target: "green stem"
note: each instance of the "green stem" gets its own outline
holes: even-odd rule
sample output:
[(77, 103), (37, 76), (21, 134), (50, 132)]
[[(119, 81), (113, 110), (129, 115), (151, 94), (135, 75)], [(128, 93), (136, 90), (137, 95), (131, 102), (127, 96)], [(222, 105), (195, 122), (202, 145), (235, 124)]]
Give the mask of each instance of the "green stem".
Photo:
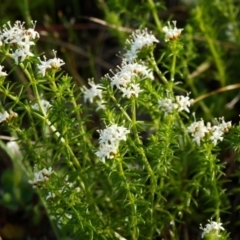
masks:
[(162, 31), (162, 25), (160, 21), (158, 16), (159, 16), (157, 9), (153, 0), (148, 0), (149, 5), (151, 9), (153, 17), (159, 31)]
[[(166, 123), (163, 130), (162, 131), (162, 135), (164, 135), (164, 139), (163, 140), (161, 139), (164, 143), (164, 148), (163, 146), (161, 158), (158, 162), (157, 166), (156, 167), (160, 173), (157, 174), (156, 181), (159, 182), (159, 186), (160, 190), (164, 188), (166, 176), (168, 175), (168, 170), (169, 172), (171, 162), (169, 162), (169, 155), (173, 155), (171, 153), (172, 150), (169, 147), (172, 141), (171, 135), (174, 119), (175, 121), (175, 115), (170, 115), (166, 117)], [(165, 198), (161, 195), (163, 194), (158, 194), (155, 202), (155, 206), (160, 205), (161, 205), (161, 200)]]
[(114, 96), (114, 95), (109, 96), (111, 97), (111, 98), (114, 102), (119, 108), (123, 114), (129, 122), (132, 122), (132, 120), (127, 113), (117, 101), (115, 97)]
[[(74, 170), (74, 166), (77, 169), (81, 169), (81, 166), (78, 160), (72, 150), (72, 149), (68, 143), (68, 141), (67, 137), (64, 138), (57, 130), (55, 126), (50, 122), (47, 116), (46, 112), (45, 112), (40, 99), (37, 87), (37, 82), (34, 77), (30, 73), (24, 66), (23, 64), (19, 64), (28, 78), (33, 87), (33, 91), (36, 97), (36, 99), (43, 115), (34, 112), (33, 114), (35, 115), (48, 125), (49, 127), (55, 135), (60, 141), (67, 151), (67, 152), (70, 156), (70, 158), (66, 158), (67, 163), (70, 168)], [(85, 178), (85, 174), (79, 174), (78, 178), (77, 176), (77, 181), (78, 181), (81, 187), (85, 192), (89, 203), (92, 203), (95, 209), (99, 214), (100, 219), (103, 221), (103, 218), (102, 218), (98, 208), (93, 199), (92, 200), (92, 195), (89, 189), (87, 182)], [(49, 79), (52, 84), (51, 85), (52, 90), (56, 93), (57, 93), (57, 86), (54, 79), (55, 75), (53, 75), (51, 79)], [(73, 100), (75, 98), (72, 98), (73, 103), (74, 103), (75, 108), (76, 106), (77, 108), (75, 100), (74, 101)]]
[(169, 47), (171, 51), (171, 55), (170, 56), (172, 55), (172, 61), (170, 71), (170, 82), (168, 84), (168, 88), (171, 94), (172, 94), (173, 90), (174, 83), (173, 85), (173, 83), (175, 79), (176, 67), (176, 60), (178, 53), (177, 46), (178, 48), (178, 42), (176, 41), (173, 41), (169, 42)]
[(209, 180), (211, 183), (213, 189), (212, 193), (213, 199), (215, 206), (215, 216), (217, 220), (217, 222), (220, 218), (220, 204), (221, 206), (220, 200), (220, 196), (217, 185), (218, 185), (218, 181), (217, 180), (218, 178), (216, 170), (216, 164), (215, 159), (216, 159), (212, 153), (212, 147), (208, 145), (207, 147), (206, 145), (206, 158), (209, 164), (209, 168), (207, 170), (210, 175), (210, 179)]
[(86, 135), (86, 131), (83, 124), (79, 124), (82, 122), (81, 119), (79, 108), (79, 106), (76, 101), (73, 91), (69, 88), (67, 89), (71, 100), (71, 102), (73, 105), (76, 115), (79, 125), (82, 138), (82, 143), (80, 144), (84, 144), (82, 153), (83, 151), (84, 155), (83, 160), (84, 161), (83, 165), (87, 164), (85, 159), (91, 160), (90, 159), (89, 153), (88, 149), (92, 149), (92, 145), (90, 141), (87, 137)]
[(137, 143), (137, 147), (134, 142), (133, 140), (132, 144), (138, 154), (140, 154), (140, 155), (150, 177), (150, 193), (151, 209), (149, 210), (150, 214), (149, 227), (150, 225), (150, 236), (152, 237), (154, 229), (154, 216), (153, 218), (154, 210), (154, 196), (156, 192), (157, 183), (156, 178), (152, 169), (145, 154), (145, 152), (142, 146), (143, 145), (139, 137), (138, 131), (137, 129), (136, 110), (136, 105), (135, 98), (133, 98), (132, 101), (132, 106), (131, 110), (132, 114), (132, 127), (134, 135), (134, 138)]
[(168, 81), (163, 74), (159, 69), (156, 62), (152, 51), (150, 54), (150, 56), (149, 60), (155, 71), (163, 82), (163, 83), (167, 84), (168, 82)]
[[(70, 168), (73, 169), (75, 168), (80, 170), (81, 166), (79, 162), (68, 143), (67, 139), (66, 139), (59, 133), (54, 125), (50, 122), (44, 109), (41, 102), (37, 87), (37, 82), (33, 75), (30, 74), (30, 73), (25, 66), (21, 63), (20, 62), (20, 67), (21, 67), (28, 78), (33, 88), (34, 93), (40, 109), (43, 115), (43, 116), (36, 113), (33, 113), (44, 122), (47, 124), (54, 134), (60, 141), (67, 151), (68, 155), (69, 153), (70, 158), (66, 158), (67, 163)], [(91, 195), (87, 186), (86, 181), (84, 181), (83, 176), (79, 175), (77, 179), (81, 187), (86, 193), (86, 194), (90, 200), (91, 196)]]
[(131, 208), (131, 228), (132, 226), (131, 235), (131, 239), (136, 240), (138, 239), (138, 233), (139, 231), (137, 229), (138, 222), (137, 217), (137, 207), (135, 202), (135, 198), (133, 194), (131, 193), (130, 189), (130, 185), (124, 173), (123, 167), (122, 164), (122, 158), (115, 158), (117, 162), (119, 170), (119, 174), (122, 179), (123, 179), (123, 183), (125, 187), (130, 204)]
[[(37, 81), (34, 77), (27, 69), (24, 65), (25, 64), (21, 63), (19, 64), (23, 71), (26, 75), (30, 82), (32, 86), (34, 94), (36, 98), (36, 100), (43, 115), (44, 116), (40, 116), (38, 113), (37, 116), (40, 117), (44, 122), (48, 123), (47, 124), (50, 128), (57, 138), (59, 138), (61, 143), (65, 146), (67, 150), (70, 154), (73, 160), (73, 163), (77, 169), (81, 167), (79, 162), (72, 151), (71, 147), (69, 145), (64, 138), (57, 130), (55, 126), (50, 122), (45, 111), (41, 102), (40, 96), (38, 92), (37, 85)], [(29, 67), (31, 67), (30, 65)], [(72, 165), (71, 163), (70, 165)]]
[(171, 73), (170, 80), (173, 82), (175, 79), (175, 72), (176, 68), (175, 70), (176, 66), (176, 54), (177, 56), (176, 52), (175, 47), (176, 49), (176, 41), (173, 41), (174, 49), (173, 48), (173, 53), (172, 53), (173, 55), (171, 69)]

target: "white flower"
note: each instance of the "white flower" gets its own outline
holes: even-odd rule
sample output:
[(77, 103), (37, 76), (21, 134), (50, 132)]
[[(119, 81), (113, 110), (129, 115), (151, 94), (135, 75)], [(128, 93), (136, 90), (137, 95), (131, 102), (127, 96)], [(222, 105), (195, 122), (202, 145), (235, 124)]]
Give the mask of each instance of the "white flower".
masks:
[(200, 145), (200, 142), (205, 136), (209, 131), (208, 129), (205, 125), (203, 120), (200, 120), (200, 121), (192, 123), (187, 129), (187, 132), (190, 133), (193, 138), (193, 141), (197, 143), (197, 145)]
[(216, 118), (217, 124), (218, 125), (211, 126), (210, 122), (209, 124), (208, 122), (206, 127), (204, 124), (204, 122), (203, 120), (196, 122), (193, 123), (188, 127), (187, 132), (190, 133), (193, 138), (193, 141), (200, 145), (200, 141), (206, 136), (206, 133), (209, 137), (208, 139), (216, 146), (218, 142), (223, 140), (223, 135), (230, 130), (231, 126), (231, 122), (225, 122), (223, 117), (218, 120), (222, 122), (220, 123), (219, 123)]
[(143, 80), (148, 78), (152, 80), (154, 79), (154, 77), (152, 71), (150, 70), (145, 66), (138, 63), (129, 63), (123, 62), (121, 66), (122, 67), (118, 67), (118, 72), (115, 73), (112, 77), (108, 76), (111, 82), (111, 87), (116, 86), (123, 94), (124, 97), (125, 95), (128, 99), (132, 96), (138, 97), (139, 93), (143, 91), (140, 88), (139, 82)]
[(188, 96), (176, 96), (176, 98), (175, 99), (171, 98), (160, 99), (158, 100), (159, 108), (164, 112), (164, 116), (171, 114), (176, 110), (179, 111), (177, 112), (184, 111), (189, 112), (189, 108), (193, 100), (188, 98), (190, 97)]
[(143, 92), (142, 88), (141, 90), (139, 84), (136, 84), (132, 83), (126, 88), (121, 88), (122, 94), (123, 92), (123, 97), (125, 96), (129, 99), (133, 96), (137, 98), (139, 94), (139, 93)]
[(14, 58), (16, 64), (20, 63), (19, 62), (19, 58), (21, 63), (22, 62), (26, 59), (27, 56), (33, 57), (31, 56), (34, 56), (32, 52), (31, 54), (30, 47), (28, 46), (23, 47), (25, 48), (16, 49), (15, 52), (12, 53), (12, 57)]
[[(42, 99), (40, 101), (43, 109), (45, 113), (50, 109), (52, 105), (49, 103), (49, 101)], [(38, 111), (40, 111), (39, 105), (40, 104), (36, 103), (32, 105), (32, 108)]]
[(48, 179), (52, 173), (52, 169), (50, 166), (49, 169), (44, 168), (44, 169), (41, 170), (42, 173), (44, 177)]
[(103, 88), (101, 84), (95, 84), (93, 80), (89, 79), (88, 82), (88, 83), (91, 87), (92, 88), (88, 88), (85, 86), (82, 87), (82, 91), (84, 95), (84, 102), (88, 101), (87, 100), (91, 103), (93, 103), (94, 98), (97, 97), (100, 99), (102, 99), (102, 88)]
[(132, 33), (131, 37), (126, 42), (127, 45), (130, 45), (130, 49), (125, 53), (123, 57), (127, 62), (131, 62), (137, 58), (137, 55), (143, 48), (148, 47), (149, 47), (155, 43), (157, 43), (159, 42), (155, 37), (153, 34), (147, 32), (146, 28), (145, 30), (136, 30), (136, 31)]
[(164, 99), (160, 99), (158, 100), (159, 108), (164, 112), (164, 116), (168, 116), (166, 115), (171, 114), (175, 111), (174, 110), (178, 108), (178, 104), (174, 103), (173, 100), (174, 99), (166, 98)]
[(183, 110), (189, 113), (189, 108), (191, 104), (194, 101), (188, 97), (190, 96), (176, 96), (176, 100), (180, 107), (179, 106), (178, 111), (183, 111)]
[(137, 63), (132, 63), (126, 64), (126, 62), (123, 62), (122, 66), (117, 68), (119, 68), (119, 70), (114, 76), (110, 78), (112, 87), (113, 86), (115, 86), (119, 89), (126, 87), (128, 84), (132, 82), (134, 77), (140, 78), (139, 79), (139, 81), (145, 78), (148, 78), (153, 79), (153, 75), (151, 71), (145, 66)]
[(16, 64), (23, 61), (29, 56), (33, 56), (33, 54), (31, 51), (31, 46), (35, 45), (35, 42), (31, 40), (33, 40), (39, 38), (39, 35), (34, 29), (36, 25), (36, 22), (32, 22), (33, 28), (27, 29), (25, 29), (25, 24), (24, 22), (16, 21), (14, 25), (15, 26), (11, 26), (11, 23), (9, 22), (3, 26), (3, 28), (0, 32), (0, 46), (4, 45), (2, 44), (10, 45), (10, 50), (11, 54), (14, 59)]
[(171, 22), (168, 22), (168, 26), (163, 27), (163, 29), (162, 29), (165, 34), (165, 40), (166, 42), (178, 39), (180, 36), (183, 29), (178, 29), (176, 26), (176, 21), (172, 21), (173, 25), (173, 28), (170, 23)]
[(10, 117), (9, 113), (6, 111), (4, 113), (0, 113), (0, 123), (8, 120)]
[(50, 176), (53, 172), (51, 167), (48, 169), (45, 168), (39, 171), (35, 172), (34, 171), (34, 176), (33, 180), (29, 180), (28, 183), (32, 185), (34, 189), (35, 188), (41, 186), (41, 184), (49, 180)]
[(40, 38), (40, 37), (39, 33), (34, 30), (34, 29), (36, 26), (37, 21), (33, 21), (35, 22), (32, 21), (32, 22), (33, 28), (30, 28), (26, 30), (26, 34), (31, 38), (29, 39), (35, 39)]
[(212, 141), (215, 146), (216, 146), (218, 141), (222, 141), (223, 139), (223, 137), (221, 137), (225, 134), (224, 133), (229, 131), (231, 127), (231, 121), (226, 123), (224, 120), (223, 116), (222, 118), (219, 118), (219, 121), (221, 121), (221, 123), (218, 122), (216, 118), (216, 120), (218, 124), (218, 125), (213, 126), (210, 130), (211, 132), (210, 140)]
[(38, 183), (40, 183), (44, 181), (45, 181), (45, 180), (41, 172), (35, 172), (34, 175), (34, 179), (32, 180), (28, 180), (28, 183), (34, 186), (32, 187), (35, 188), (40, 184)]
[(63, 65), (66, 63), (61, 59), (56, 57), (56, 53), (58, 53), (54, 50), (53, 49), (54, 57), (55, 58), (51, 59), (48, 60), (50, 65), (52, 69), (58, 69)]
[(112, 124), (112, 125), (103, 130), (99, 130), (100, 136), (99, 141), (102, 145), (102, 143), (106, 144), (111, 143), (109, 142), (115, 143), (122, 140), (126, 141), (126, 135), (131, 132), (126, 128), (121, 126), (117, 126), (116, 124)]
[(0, 65), (0, 77), (6, 77), (7, 75), (7, 73), (3, 71), (2, 71), (4, 67)]
[(40, 62), (41, 63), (37, 65), (38, 69), (39, 69), (38, 74), (43, 74), (41, 75), (45, 76), (47, 70), (51, 68), (51, 67), (48, 61), (47, 61), (45, 56), (43, 56), (44, 60), (42, 62), (41, 60), (38, 56), (38, 58)]
[(222, 141), (223, 139), (223, 137), (222, 137), (224, 133), (219, 126), (213, 126), (211, 130), (212, 131), (212, 135), (210, 136), (210, 140), (212, 141), (215, 146), (216, 146), (218, 141)]
[(232, 126), (232, 125), (231, 121), (227, 122), (224, 121), (224, 117), (218, 119), (222, 122), (218, 125), (222, 132), (226, 133), (229, 132), (229, 131)]
[(222, 231), (226, 230), (222, 227), (222, 223), (213, 221), (211, 220), (207, 220), (209, 221), (203, 229), (202, 224), (200, 224), (200, 229), (203, 230), (202, 237), (201, 235), (202, 239), (206, 234), (211, 233), (213, 233), (216, 237), (220, 237), (219, 232), (219, 231), (224, 230)]
[(105, 158), (110, 159), (114, 158), (115, 155), (117, 151), (118, 147), (118, 145), (115, 145), (101, 144), (98, 151), (96, 151), (96, 156), (100, 158), (103, 163), (105, 163)]
[(117, 151), (120, 141), (126, 141), (126, 135), (131, 132), (130, 131), (124, 127), (113, 124), (103, 130), (98, 130), (99, 134), (100, 132), (99, 142), (100, 146), (99, 147), (99, 151), (96, 152), (96, 155), (104, 162), (105, 162), (105, 158), (109, 159), (113, 158)]
[(57, 52), (53, 50), (54, 56), (54, 58), (52, 59), (47, 60), (45, 56), (43, 56), (44, 60), (43, 61), (39, 58), (38, 58), (40, 62), (41, 63), (37, 65), (38, 69), (39, 69), (38, 74), (40, 74), (44, 76), (46, 75), (47, 70), (52, 69), (58, 69), (63, 65), (65, 64), (63, 60), (59, 58), (56, 57), (56, 54)]
[(104, 109), (102, 110), (106, 109), (105, 103), (107, 103), (103, 100), (101, 99), (96, 101), (97, 106), (96, 111), (101, 110), (99, 109)]

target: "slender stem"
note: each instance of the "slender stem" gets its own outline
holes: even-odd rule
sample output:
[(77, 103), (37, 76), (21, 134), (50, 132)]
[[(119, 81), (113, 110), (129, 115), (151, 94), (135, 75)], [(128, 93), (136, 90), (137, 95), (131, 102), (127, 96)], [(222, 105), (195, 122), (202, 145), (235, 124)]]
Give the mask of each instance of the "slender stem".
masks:
[(152, 53), (151, 51), (149, 60), (153, 67), (155, 71), (163, 82), (163, 83), (167, 84), (168, 82), (168, 81), (163, 74), (159, 69), (155, 60), (155, 59), (153, 55), (153, 51)]
[(41, 102), (37, 87), (37, 82), (35, 78), (31, 74), (24, 65), (23, 63), (19, 63), (20, 66), (26, 75), (30, 82), (33, 88), (33, 91), (40, 109), (43, 115), (42, 118), (38, 113), (37, 116), (40, 117), (44, 122), (48, 123), (47, 124), (56, 136), (58, 139), (60, 136), (60, 141), (66, 148), (70, 154), (73, 160), (75, 167), (80, 168), (80, 164), (79, 162), (72, 151), (71, 147), (69, 145), (66, 141), (63, 136), (60, 135), (56, 128), (49, 120)]
[(138, 149), (138, 153), (142, 156), (142, 159), (146, 166), (148, 172), (150, 176), (152, 182), (151, 187), (152, 192), (154, 193), (155, 191), (156, 185), (156, 181), (153, 170), (152, 169), (148, 161), (143, 148), (142, 147), (142, 143), (139, 137), (138, 131), (137, 129), (136, 112), (136, 108), (135, 99), (133, 99), (132, 102), (132, 127), (134, 135), (134, 138), (137, 143), (138, 146), (137, 147), (134, 143), (134, 146)]
[(36, 130), (36, 125), (34, 123), (33, 117), (30, 111), (29, 107), (26, 106), (26, 110), (29, 118), (30, 119), (29, 123), (30, 121), (30, 125), (33, 131), (33, 135), (36, 142), (38, 138), (37, 128)]
[(25, 67), (23, 63), (21, 63), (19, 64), (25, 74), (30, 82), (33, 88), (33, 91), (36, 98), (38, 104), (41, 111), (44, 115), (45, 116), (46, 114), (40, 100), (40, 98), (37, 87), (37, 82), (27, 69), (27, 67)]
[(215, 158), (212, 153), (211, 151), (211, 147), (210, 146), (206, 146), (206, 158), (209, 163), (209, 168), (207, 169), (208, 173), (209, 171), (210, 177), (209, 181), (212, 183), (213, 191), (212, 193), (215, 206), (215, 216), (218, 221), (220, 218), (220, 195), (217, 186), (218, 182), (216, 181), (218, 178), (216, 171), (216, 167)]
[[(164, 140), (164, 146), (162, 150), (161, 159), (162, 160), (159, 160), (157, 165), (156, 168), (160, 173), (160, 170), (162, 174), (158, 174), (156, 178), (156, 181), (159, 182), (159, 186), (162, 190), (165, 184), (166, 175), (168, 175), (168, 172), (170, 168), (169, 155), (171, 155), (171, 151), (173, 151), (169, 147), (172, 141), (171, 135), (173, 123), (175, 119), (175, 115), (170, 115), (166, 117), (167, 119), (165, 120), (166, 122), (164, 129), (161, 130), (164, 137), (163, 142)], [(161, 205), (161, 200), (165, 198), (160, 194), (158, 194), (155, 202), (155, 206), (160, 205)]]
[(163, 30), (162, 29), (162, 25), (160, 21), (158, 16), (159, 16), (157, 9), (153, 0), (148, 0), (148, 2), (150, 6), (154, 20), (156, 24), (159, 31)]
[(132, 229), (131, 232), (132, 238), (130, 239), (137, 240), (138, 238), (138, 232), (137, 227), (138, 223), (137, 216), (137, 209), (135, 201), (135, 197), (134, 196), (131, 192), (130, 189), (130, 185), (124, 173), (123, 167), (122, 164), (122, 158), (115, 158), (117, 162), (119, 170), (119, 174), (122, 179), (123, 179), (123, 183), (125, 187), (130, 204), (131, 208), (131, 225)]
[(90, 160), (89, 153), (88, 149), (87, 151), (87, 146), (89, 150), (90, 149), (92, 148), (92, 145), (89, 139), (87, 138), (85, 129), (83, 124), (79, 124), (81, 123), (81, 118), (79, 108), (79, 106), (76, 101), (73, 91), (69, 88), (67, 89), (70, 96), (71, 102), (72, 103), (75, 110), (77, 119), (78, 121), (81, 134), (82, 138), (83, 138), (82, 143), (83, 145), (84, 143), (83, 149), (84, 147), (83, 151), (85, 156), (84, 155), (83, 159), (86, 163), (85, 159), (88, 158), (86, 159)]
[(172, 53), (173, 55), (171, 69), (171, 74), (170, 79), (172, 82), (176, 79), (174, 79), (175, 77), (176, 59), (177, 56), (176, 51), (176, 41), (173, 41), (173, 51)]
[[(78, 160), (72, 150), (72, 149), (68, 143), (68, 141), (66, 137), (65, 138), (59, 133), (54, 125), (50, 122), (44, 109), (41, 102), (38, 91), (37, 86), (37, 82), (34, 78), (34, 76), (31, 76), (30, 72), (25, 68), (23, 64), (20, 64), (24, 72), (28, 78), (33, 87), (33, 91), (35, 95), (43, 116), (39, 114), (34, 112), (33, 114), (34, 114), (49, 126), (49, 127), (55, 135), (56, 137), (60, 139), (60, 141), (67, 151), (67, 152), (70, 156), (70, 158), (66, 158), (67, 163), (70, 168), (72, 169), (76, 168), (77, 169), (81, 169), (81, 166)], [(90, 191), (88, 186), (87, 181), (85, 178), (85, 174), (80, 174), (82, 175), (78, 175), (77, 180), (79, 183), (81, 187), (85, 192), (89, 203), (91, 202), (99, 215), (100, 218), (103, 222), (103, 219), (97, 206), (95, 202), (93, 201), (91, 192)], [(57, 86), (55, 83), (55, 79), (52, 79), (56, 76), (54, 74), (50, 80), (51, 84), (52, 82), (51, 88), (56, 94), (57, 90)], [(72, 100), (76, 108), (76, 103), (74, 97)], [(72, 161), (68, 160), (72, 159)]]
[(111, 98), (114, 102), (119, 108), (124, 115), (130, 123), (131, 121), (132, 123), (132, 120), (127, 113), (117, 101), (115, 97), (113, 96), (115, 95), (111, 95)]
[(150, 229), (150, 236), (152, 237), (154, 229), (154, 216), (153, 218), (154, 210), (154, 196), (156, 192), (156, 185), (157, 183), (156, 178), (152, 169), (145, 154), (145, 152), (142, 146), (142, 143), (139, 137), (138, 131), (137, 129), (136, 110), (136, 105), (135, 98), (133, 98), (132, 101), (132, 110), (131, 108), (132, 114), (132, 127), (134, 135), (134, 138), (137, 143), (138, 146), (136, 146), (133, 142), (133, 145), (136, 151), (142, 156), (142, 160), (145, 166), (150, 177), (150, 191), (151, 197), (150, 195), (151, 201), (151, 209), (149, 210), (150, 214), (150, 219), (149, 223)]

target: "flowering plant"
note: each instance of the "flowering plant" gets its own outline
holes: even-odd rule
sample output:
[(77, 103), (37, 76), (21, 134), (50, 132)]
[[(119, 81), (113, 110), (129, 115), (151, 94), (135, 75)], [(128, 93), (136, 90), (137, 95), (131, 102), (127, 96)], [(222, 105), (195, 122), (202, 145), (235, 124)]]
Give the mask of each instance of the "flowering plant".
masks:
[[(47, 60), (46, 56), (40, 57), (33, 49), (41, 35), (35, 30), (36, 22), (32, 22), (32, 27), (27, 28), (24, 23), (18, 21), (13, 25), (9, 22), (0, 30), (0, 51), (1, 55), (0, 78), (0, 93), (3, 99), (0, 116), (0, 123), (5, 129), (12, 141), (6, 142), (6, 147), (27, 175), (29, 185), (37, 191), (50, 217), (57, 238), (66, 237), (88, 239), (159, 239), (181, 239), (178, 231), (181, 222), (186, 222), (198, 204), (199, 198), (217, 222), (211, 220), (203, 230), (202, 237), (213, 236), (217, 239), (228, 239), (227, 234), (219, 221), (222, 213), (228, 206), (221, 177), (224, 164), (219, 162), (217, 153), (219, 144), (239, 131), (239, 126), (233, 127), (231, 121), (225, 121), (223, 117), (213, 118), (205, 124), (202, 118), (196, 119), (192, 107), (197, 101), (192, 98), (192, 94), (181, 88), (178, 81), (179, 69), (177, 62), (184, 50), (184, 43), (181, 39), (185, 29), (178, 29), (176, 20), (169, 23), (160, 30), (164, 36), (160, 39), (146, 29), (134, 31), (126, 41), (121, 64), (100, 79), (90, 79), (87, 86), (76, 87), (72, 78), (63, 70), (65, 61), (57, 57), (57, 52), (53, 50), (53, 57)], [(24, 83), (13, 83), (10, 78), (13, 71), (22, 71), (28, 81)], [(164, 42), (163, 50), (156, 52), (155, 47), (160, 42)], [(10, 59), (12, 70), (5, 66), (5, 59)], [(100, 121), (94, 121), (97, 115)], [(16, 158), (16, 152), (20, 153)]]

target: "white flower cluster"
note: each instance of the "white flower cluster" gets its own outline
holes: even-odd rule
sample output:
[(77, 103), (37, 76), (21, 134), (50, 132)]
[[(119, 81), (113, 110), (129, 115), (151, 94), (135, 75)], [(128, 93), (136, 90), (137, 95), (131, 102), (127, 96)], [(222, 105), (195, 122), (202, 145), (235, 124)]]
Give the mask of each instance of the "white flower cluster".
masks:
[(200, 229), (203, 230), (202, 235), (201, 237), (203, 238), (206, 234), (211, 233), (213, 233), (216, 237), (220, 237), (219, 232), (220, 230), (224, 230), (222, 231), (226, 230), (222, 227), (222, 223), (216, 222), (211, 220), (207, 220), (209, 221), (203, 229), (202, 224), (200, 224)]
[(0, 77), (6, 77), (7, 75), (7, 73), (3, 71), (2, 71), (4, 67), (0, 65)]
[(231, 127), (232, 126), (231, 121), (227, 122), (225, 122), (223, 117), (218, 119), (222, 122), (220, 123), (218, 121), (218, 125), (215, 125), (211, 127), (211, 125), (209, 122), (205, 127), (204, 121), (202, 120), (193, 123), (188, 127), (187, 132), (190, 133), (193, 138), (193, 141), (197, 143), (197, 145), (200, 145), (201, 140), (208, 136), (210, 141), (216, 146), (218, 142), (223, 140), (223, 135), (229, 131)]
[(160, 99), (158, 100), (159, 108), (164, 112), (164, 116), (166, 116), (173, 113), (178, 107), (177, 103), (173, 102), (173, 99), (169, 98), (163, 98), (165, 99)]
[(92, 87), (90, 88), (85, 87), (87, 86), (83, 86), (82, 89), (81, 89), (84, 95), (84, 102), (90, 101), (88, 102), (93, 103), (95, 97), (96, 98), (97, 98), (96, 102), (98, 106), (96, 110), (97, 112), (100, 109), (105, 109), (104, 102), (102, 98), (102, 92), (103, 86), (100, 84), (95, 84), (93, 80), (90, 79), (88, 82), (88, 84)]
[(52, 59), (47, 60), (45, 56), (43, 56), (44, 60), (42, 62), (40, 58), (38, 58), (40, 62), (41, 63), (37, 65), (38, 69), (40, 70), (37, 72), (43, 76), (45, 76), (47, 71), (47, 70), (52, 69), (58, 69), (63, 65), (65, 64), (63, 60), (59, 58), (56, 57), (56, 54), (57, 52), (53, 50), (54, 58)]
[(140, 87), (140, 86), (139, 82), (147, 78), (153, 80), (154, 78), (152, 71), (150, 70), (145, 66), (138, 63), (131, 63), (127, 64), (126, 62), (123, 62), (122, 66), (117, 68), (119, 69), (118, 70), (112, 77), (108, 76), (111, 82), (111, 87), (115, 86), (123, 93), (123, 97), (131, 98), (132, 96), (137, 97), (138, 97), (139, 93), (143, 91)]
[[(116, 72), (111, 71), (112, 75), (107, 74), (107, 77), (110, 81), (111, 87), (115, 87), (121, 91), (123, 97), (125, 97), (129, 99), (133, 97), (137, 98), (141, 92), (143, 92), (140, 86), (140, 81), (147, 79), (154, 80), (153, 72), (142, 64), (135, 62), (138, 53), (144, 48), (149, 47), (159, 41), (152, 34), (147, 32), (147, 30), (142, 31), (138, 30), (131, 34), (130, 40), (125, 41), (129, 48), (123, 57), (123, 60), (121, 66), (118, 66)], [(101, 109), (105, 109), (106, 99), (103, 99), (103, 95), (104, 87), (100, 84), (94, 84), (93, 80), (89, 80), (90, 89), (83, 85), (82, 90), (84, 97), (84, 102), (88, 101), (91, 103), (96, 102), (97, 106), (97, 110)], [(94, 99), (97, 98), (97, 100)]]
[(126, 135), (130, 133), (130, 131), (124, 127), (113, 124), (103, 130), (98, 130), (99, 134), (100, 132), (99, 143), (99, 149), (96, 153), (96, 154), (105, 164), (105, 158), (110, 159), (114, 158), (115, 154), (116, 155), (119, 144), (121, 140), (126, 141)]
[(179, 38), (183, 29), (178, 29), (176, 26), (176, 21), (172, 21), (173, 25), (173, 28), (170, 23), (171, 22), (168, 22), (168, 26), (163, 27), (163, 29), (162, 29), (165, 34), (165, 40), (166, 42), (175, 40)]
[(139, 52), (144, 48), (152, 46), (154, 43), (158, 43), (159, 42), (152, 33), (148, 33), (146, 29), (144, 30), (137, 30), (134, 32), (132, 34), (130, 38), (126, 40), (126, 45), (130, 45), (130, 49), (126, 51), (125, 55), (124, 53), (124, 58), (127, 62), (131, 62), (135, 60), (136, 59)]
[[(42, 99), (40, 101), (44, 111), (45, 111), (45, 114), (47, 112), (52, 105), (49, 103), (49, 101)], [(32, 108), (38, 111), (40, 111), (40, 109), (38, 103), (36, 103), (32, 105)]]
[(176, 100), (172, 99), (173, 98), (168, 98), (160, 99), (158, 100), (159, 108), (164, 112), (164, 116), (166, 116), (173, 113), (176, 109), (179, 113), (181, 111), (185, 111), (189, 113), (189, 108), (193, 100), (188, 97), (190, 96), (176, 96)]
[(28, 183), (32, 185), (34, 189), (35, 188), (40, 187), (42, 183), (47, 182), (49, 180), (50, 176), (53, 172), (51, 167), (48, 169), (45, 168), (39, 171), (35, 172), (34, 173), (34, 178), (33, 180), (29, 180)]
[(176, 101), (178, 105), (178, 111), (185, 111), (189, 113), (189, 108), (191, 104), (192, 104), (194, 100), (189, 98), (188, 94), (187, 96), (178, 95), (180, 96), (176, 96)]
[(40, 38), (39, 37), (39, 33), (34, 30), (36, 23), (37, 22), (32, 22), (33, 28), (25, 29), (25, 24), (24, 22), (16, 21), (14, 25), (12, 27), (10, 22), (9, 22), (3, 26), (3, 28), (0, 32), (0, 48), (4, 45), (6, 45), (10, 46), (10, 52), (15, 61), (16, 65), (20, 62), (22, 62), (28, 57), (34, 56), (32, 52), (31, 51), (31, 46), (36, 44), (33, 40)]

